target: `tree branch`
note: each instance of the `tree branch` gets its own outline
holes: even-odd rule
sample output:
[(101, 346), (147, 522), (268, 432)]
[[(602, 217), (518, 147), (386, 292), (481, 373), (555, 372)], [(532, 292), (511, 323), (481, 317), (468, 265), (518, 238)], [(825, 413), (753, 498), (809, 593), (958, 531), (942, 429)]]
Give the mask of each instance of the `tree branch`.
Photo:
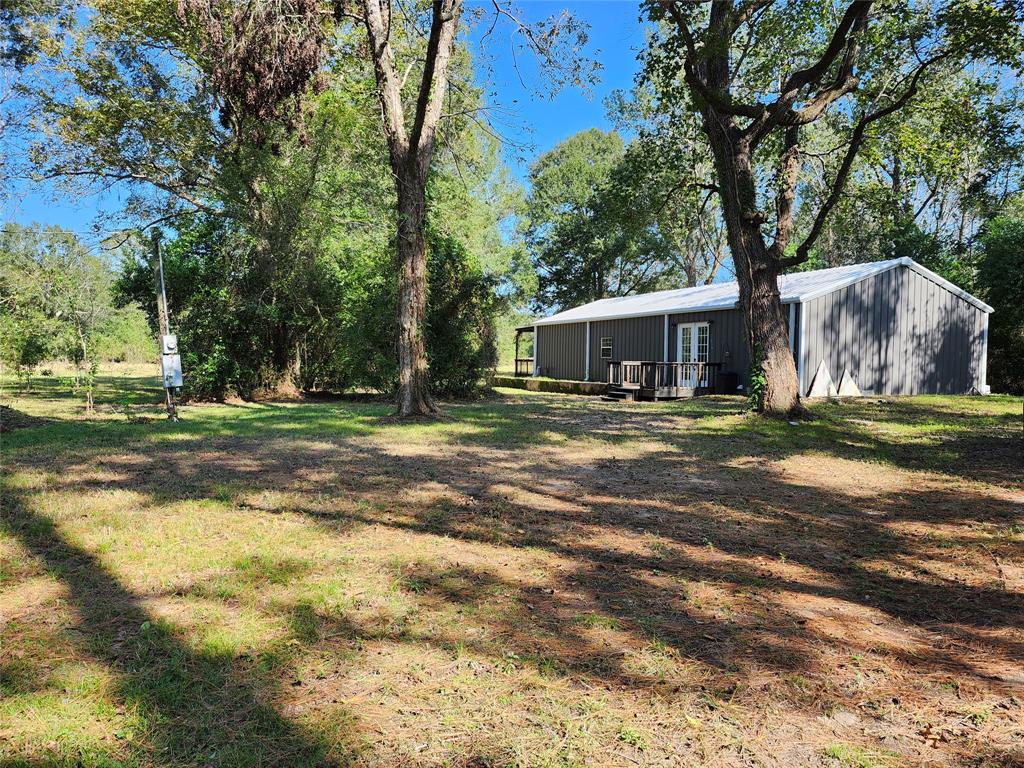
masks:
[(401, 99), (401, 85), (396, 72), (394, 58), (390, 43), (391, 13), (390, 0), (364, 0), (365, 17), (364, 21), (378, 86), (379, 97), (384, 118), (384, 126), (392, 146), (392, 151), (404, 156), (408, 150), (409, 145), (404, 122), (404, 112)]
[(954, 52), (947, 50), (930, 58), (919, 65), (916, 69), (905, 92), (889, 105), (874, 112), (863, 114), (854, 129), (845, 155), (825, 201), (819, 210), (809, 233), (797, 249), (795, 256), (780, 261), (780, 266), (784, 269), (799, 265), (807, 259), (810, 249), (820, 234), (828, 215), (837, 203), (841, 196), (868, 126), (873, 123), (897, 111), (907, 104), (917, 93), (921, 77), (931, 66), (951, 56)]
[(697, 57), (697, 53), (696, 44), (685, 18), (679, 10), (674, 0), (661, 0), (661, 6), (671, 15), (674, 20), (687, 49), (689, 59), (696, 61)]
[[(755, 147), (776, 125), (795, 126), (805, 125), (818, 119), (831, 104), (856, 89), (860, 79), (852, 74), (859, 49), (859, 37), (867, 26), (871, 4), (870, 0), (854, 0), (848, 8), (825, 50), (814, 65), (791, 74), (781, 88), (779, 98), (763, 109), (762, 114), (745, 129), (744, 133)], [(793, 106), (804, 88), (818, 85), (839, 56), (840, 52), (844, 52), (832, 85), (819, 89), (802, 109), (794, 111)]]
[(774, 3), (776, 0), (749, 0), (737, 7), (733, 13), (734, 27), (738, 27), (763, 10)]
[(417, 153), (424, 173), (429, 165), (437, 128), (447, 90), (450, 71), (450, 62), (462, 7), (462, 0), (434, 0), (430, 42), (435, 44), (432, 51), (428, 42), (427, 61), (417, 103), (417, 118), (411, 143), (412, 150)]
[(849, 55), (849, 43), (855, 39), (854, 32), (865, 24), (872, 5), (871, 0), (852, 0), (825, 50), (816, 62), (811, 66), (791, 74), (781, 89), (782, 94), (796, 92), (805, 87), (819, 83), (842, 50), (847, 49), (847, 54), (844, 58), (844, 68), (852, 67), (854, 57)]
[[(702, 98), (717, 111), (728, 115), (746, 117), (756, 120), (764, 117), (765, 109), (764, 105), (742, 103), (734, 99), (728, 91), (712, 88), (698, 72), (698, 66), (702, 52), (698, 50), (696, 41), (685, 17), (678, 7), (677, 0), (660, 0), (660, 5), (673, 19), (686, 48), (687, 54), (683, 61), (684, 78), (688, 85)], [(731, 15), (729, 3), (715, 2), (712, 6), (712, 17), (708, 29), (708, 36), (713, 30), (726, 44), (734, 29), (735, 18)], [(722, 84), (728, 84), (728, 77), (725, 77)]]
[(69, 169), (54, 171), (38, 176), (39, 179), (46, 180), (63, 178), (88, 177), (114, 182), (142, 182), (150, 184), (158, 189), (191, 205), (197, 210), (212, 215), (223, 215), (222, 211), (201, 201), (189, 193), (175, 185), (159, 179), (140, 173), (127, 171), (123, 172), (115, 172), (86, 168), (75, 170)]
[(414, 151), (418, 148), (430, 99), (442, 31), (445, 23), (443, 16), (443, 0), (434, 0), (432, 5), (431, 24), (426, 51), (423, 71), (417, 97), (414, 119), (409, 142)]
[(793, 207), (800, 163), (799, 158), (799, 128), (794, 126), (787, 129), (785, 133), (784, 148), (780, 158), (779, 187), (776, 204), (777, 214), (776, 230), (772, 246), (769, 252), (772, 258), (778, 260), (782, 258), (791, 238), (793, 230)]

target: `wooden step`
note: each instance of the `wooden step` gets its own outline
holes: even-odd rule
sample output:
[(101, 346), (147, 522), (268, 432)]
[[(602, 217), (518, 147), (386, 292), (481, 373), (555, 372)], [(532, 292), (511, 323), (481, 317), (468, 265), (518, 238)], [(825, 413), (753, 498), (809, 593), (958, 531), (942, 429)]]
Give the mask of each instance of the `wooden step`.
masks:
[(625, 388), (617, 386), (609, 385), (606, 392), (602, 397), (604, 400), (620, 402), (627, 401), (631, 401), (635, 400), (638, 389), (634, 388)]

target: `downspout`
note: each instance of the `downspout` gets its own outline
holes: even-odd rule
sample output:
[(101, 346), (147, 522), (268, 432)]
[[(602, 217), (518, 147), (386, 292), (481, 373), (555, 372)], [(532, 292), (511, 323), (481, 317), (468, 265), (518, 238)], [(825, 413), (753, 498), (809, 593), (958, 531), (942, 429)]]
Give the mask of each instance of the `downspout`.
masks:
[(983, 395), (987, 395), (991, 394), (991, 388), (987, 383), (987, 359), (989, 328), (989, 312), (983, 312), (984, 316), (982, 328), (982, 342), (980, 380), (979, 392)]
[(591, 323), (589, 320), (586, 324), (585, 360), (585, 374), (584, 381), (590, 381), (590, 359), (591, 337)]

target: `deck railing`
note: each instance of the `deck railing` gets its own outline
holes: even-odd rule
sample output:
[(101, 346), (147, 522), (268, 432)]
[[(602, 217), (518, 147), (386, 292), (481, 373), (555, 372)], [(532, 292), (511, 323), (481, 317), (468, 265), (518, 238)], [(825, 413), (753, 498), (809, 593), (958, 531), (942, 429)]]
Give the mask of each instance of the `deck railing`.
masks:
[(534, 371), (534, 358), (515, 358), (515, 370), (514, 374), (516, 377), (525, 376), (532, 376)]
[(608, 383), (615, 386), (638, 387), (644, 389), (679, 388), (712, 390), (715, 385), (715, 376), (722, 363), (635, 361), (609, 361), (608, 366)]

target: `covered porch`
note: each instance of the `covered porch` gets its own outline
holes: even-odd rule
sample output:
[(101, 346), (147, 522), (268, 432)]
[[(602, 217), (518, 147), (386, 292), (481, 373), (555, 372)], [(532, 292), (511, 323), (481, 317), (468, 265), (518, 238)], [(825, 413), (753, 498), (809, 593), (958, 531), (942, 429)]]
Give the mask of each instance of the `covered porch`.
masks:
[[(535, 360), (533, 352), (535, 341), (535, 327), (531, 325), (515, 327), (515, 346), (514, 377), (521, 377), (534, 376), (536, 373)], [(524, 342), (523, 336), (529, 334), (529, 338)], [(526, 355), (525, 349), (529, 349), (529, 356)]]
[[(607, 391), (604, 399), (617, 400), (654, 400), (687, 398), (715, 392), (719, 382), (721, 363), (713, 362), (618, 361), (609, 361), (607, 372)], [(732, 387), (735, 391), (735, 381), (731, 381)], [(735, 379), (735, 374), (725, 374)]]

